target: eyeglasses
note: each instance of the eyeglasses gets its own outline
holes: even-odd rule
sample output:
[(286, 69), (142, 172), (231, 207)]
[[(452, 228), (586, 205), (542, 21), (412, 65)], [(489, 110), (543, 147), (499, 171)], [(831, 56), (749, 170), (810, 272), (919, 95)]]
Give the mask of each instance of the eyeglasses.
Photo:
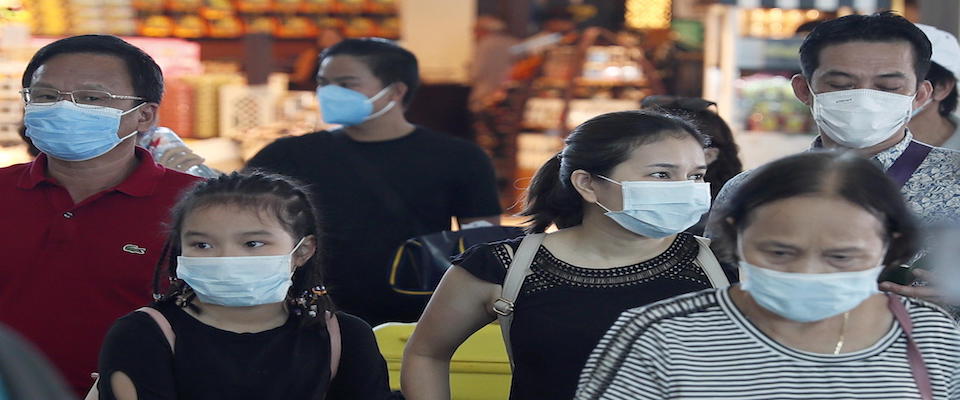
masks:
[(700, 98), (686, 97), (682, 97), (666, 95), (654, 95), (645, 97), (641, 101), (641, 108), (659, 107), (670, 108), (680, 108), (689, 111), (697, 112), (707, 110), (709, 107), (718, 105), (714, 102)]
[(24, 101), (29, 104), (51, 104), (62, 100), (65, 96), (69, 95), (69, 100), (79, 106), (94, 107), (111, 105), (111, 100), (145, 100), (144, 98), (135, 96), (115, 95), (105, 91), (93, 90), (77, 90), (69, 92), (62, 92), (56, 89), (48, 88), (25, 88), (20, 91)]

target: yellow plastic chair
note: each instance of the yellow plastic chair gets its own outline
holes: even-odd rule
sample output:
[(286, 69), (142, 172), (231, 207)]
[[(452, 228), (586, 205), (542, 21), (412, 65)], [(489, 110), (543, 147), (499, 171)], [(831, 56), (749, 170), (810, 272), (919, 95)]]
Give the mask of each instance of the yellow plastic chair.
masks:
[[(467, 339), (454, 354), (450, 367), (450, 381), (453, 400), (502, 400), (508, 398), (511, 379), (511, 372), (507, 355), (504, 346), (499, 325), (491, 324), (486, 326)], [(392, 390), (400, 390), (400, 370), (404, 347), (415, 329), (416, 323), (386, 323), (373, 329), (381, 351), (387, 363)]]

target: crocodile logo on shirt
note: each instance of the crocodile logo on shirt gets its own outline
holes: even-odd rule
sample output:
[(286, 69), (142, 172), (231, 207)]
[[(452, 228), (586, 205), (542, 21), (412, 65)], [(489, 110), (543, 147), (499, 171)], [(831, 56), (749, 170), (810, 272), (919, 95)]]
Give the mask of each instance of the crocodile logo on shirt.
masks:
[(145, 254), (147, 249), (138, 246), (134, 244), (125, 244), (122, 248), (123, 251), (133, 254), (143, 255)]

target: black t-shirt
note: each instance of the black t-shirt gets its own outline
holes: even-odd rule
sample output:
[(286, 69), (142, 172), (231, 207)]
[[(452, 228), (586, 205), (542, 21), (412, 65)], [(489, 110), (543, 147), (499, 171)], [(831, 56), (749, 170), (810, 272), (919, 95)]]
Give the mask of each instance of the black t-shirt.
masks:
[[(697, 291), (711, 287), (705, 272), (695, 261), (700, 247), (692, 235), (683, 233), (659, 256), (635, 265), (604, 269), (581, 268), (559, 260), (544, 247), (540, 247), (531, 266), (532, 274), (525, 279), (515, 305), (514, 318), (510, 333), (514, 358), (514, 366), (510, 398), (514, 400), (537, 399), (573, 399), (580, 374), (589, 355), (602, 337), (623, 311), (682, 294)], [(523, 238), (475, 246), (452, 261), (482, 280), (502, 285), (512, 257), (503, 245), (509, 245), (515, 252)]]
[(325, 392), (327, 400), (344, 399), (387, 399), (390, 395), (386, 366), (378, 348), (371, 328), (360, 319), (344, 313), (337, 314), (341, 332), (341, 357), (336, 377), (330, 383), (330, 340), (326, 329), (320, 326), (301, 328), (298, 317), (292, 316), (280, 327), (257, 333), (236, 333), (222, 330), (206, 325), (171, 303), (153, 305), (169, 320), (175, 335), (175, 353), (170, 352), (170, 346), (156, 322), (144, 312), (133, 312), (119, 319), (107, 334), (100, 356), (99, 370), (103, 377), (99, 386), (101, 399), (115, 400), (108, 378), (113, 371), (122, 371), (130, 377), (137, 389), (139, 400), (240, 400), (285, 399), (322, 400)]
[[(341, 130), (280, 139), (265, 148), (249, 161), (247, 167), (275, 172), (296, 178), (310, 186), (324, 233), (328, 287), (334, 300), (341, 309), (364, 319), (372, 325), (387, 321), (415, 321), (419, 316), (427, 299), (395, 294), (388, 285), (390, 265), (398, 246), (411, 237), (450, 229), (451, 217), (468, 218), (495, 216), (501, 214), (490, 159), (476, 145), (419, 127), (410, 134), (394, 140), (375, 142), (360, 142), (352, 140)], [(387, 201), (394, 201), (394, 207), (388, 206)]]

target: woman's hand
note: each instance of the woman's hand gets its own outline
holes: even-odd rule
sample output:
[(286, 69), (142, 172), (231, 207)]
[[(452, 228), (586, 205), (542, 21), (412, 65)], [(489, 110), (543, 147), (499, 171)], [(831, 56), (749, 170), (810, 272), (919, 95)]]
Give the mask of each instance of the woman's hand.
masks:
[(935, 286), (929, 286), (931, 282), (935, 282), (935, 275), (929, 271), (914, 267), (911, 271), (918, 281), (922, 281), (927, 284), (923, 286), (912, 286), (902, 285), (892, 282), (882, 282), (879, 286), (881, 290), (898, 294), (902, 296), (919, 298), (925, 300), (937, 303), (942, 303), (943, 297), (939, 289)]

